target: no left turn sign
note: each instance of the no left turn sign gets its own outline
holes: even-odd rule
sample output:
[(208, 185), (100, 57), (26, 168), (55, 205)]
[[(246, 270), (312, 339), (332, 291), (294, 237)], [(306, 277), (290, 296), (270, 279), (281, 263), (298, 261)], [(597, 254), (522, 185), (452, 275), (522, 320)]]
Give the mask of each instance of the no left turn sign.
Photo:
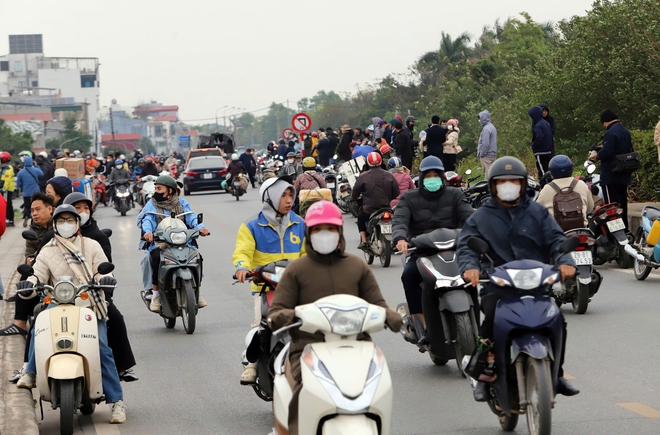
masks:
[(299, 133), (303, 133), (309, 131), (311, 128), (312, 123), (311, 119), (308, 114), (302, 113), (297, 113), (292, 119), (292, 127), (295, 131)]

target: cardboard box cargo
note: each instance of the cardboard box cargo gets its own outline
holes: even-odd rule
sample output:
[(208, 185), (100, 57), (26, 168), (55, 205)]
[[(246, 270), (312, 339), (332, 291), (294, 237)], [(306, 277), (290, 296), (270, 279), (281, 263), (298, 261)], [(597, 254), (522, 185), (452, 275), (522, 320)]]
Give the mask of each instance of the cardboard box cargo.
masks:
[(56, 168), (62, 168), (66, 169), (68, 174), (68, 178), (72, 179), (77, 178), (85, 178), (85, 160), (82, 158), (63, 158), (56, 160)]

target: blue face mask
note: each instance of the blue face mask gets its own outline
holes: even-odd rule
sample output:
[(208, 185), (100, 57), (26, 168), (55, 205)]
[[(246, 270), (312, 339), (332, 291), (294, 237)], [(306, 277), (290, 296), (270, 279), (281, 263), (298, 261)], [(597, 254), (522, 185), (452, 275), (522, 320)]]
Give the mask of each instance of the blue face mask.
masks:
[(437, 192), (442, 186), (442, 179), (440, 178), (428, 178), (424, 179), (423, 184), (425, 189), (431, 192)]

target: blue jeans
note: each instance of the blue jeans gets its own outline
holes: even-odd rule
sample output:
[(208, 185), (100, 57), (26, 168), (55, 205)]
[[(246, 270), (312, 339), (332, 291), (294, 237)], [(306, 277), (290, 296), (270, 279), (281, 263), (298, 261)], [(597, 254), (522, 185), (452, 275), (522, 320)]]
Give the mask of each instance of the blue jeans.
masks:
[[(102, 385), (105, 396), (106, 403), (113, 403), (123, 399), (123, 393), (116, 367), (112, 351), (108, 345), (106, 321), (103, 319), (98, 319), (98, 329), (100, 353), (100, 358), (102, 377)], [(28, 364), (25, 372), (36, 375), (36, 365), (34, 345), (34, 327), (31, 331), (32, 336), (30, 343)], [(47, 308), (50, 308), (57, 305), (52, 304)]]

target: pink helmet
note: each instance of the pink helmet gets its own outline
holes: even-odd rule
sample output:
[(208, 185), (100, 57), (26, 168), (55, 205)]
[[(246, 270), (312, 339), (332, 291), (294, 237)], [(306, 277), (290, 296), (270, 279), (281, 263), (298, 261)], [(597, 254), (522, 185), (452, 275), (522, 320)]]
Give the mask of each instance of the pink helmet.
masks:
[(335, 225), (340, 227), (343, 226), (343, 219), (342, 214), (338, 206), (331, 202), (323, 200), (317, 202), (310, 206), (305, 215), (305, 223), (307, 227), (311, 227), (323, 224)]

